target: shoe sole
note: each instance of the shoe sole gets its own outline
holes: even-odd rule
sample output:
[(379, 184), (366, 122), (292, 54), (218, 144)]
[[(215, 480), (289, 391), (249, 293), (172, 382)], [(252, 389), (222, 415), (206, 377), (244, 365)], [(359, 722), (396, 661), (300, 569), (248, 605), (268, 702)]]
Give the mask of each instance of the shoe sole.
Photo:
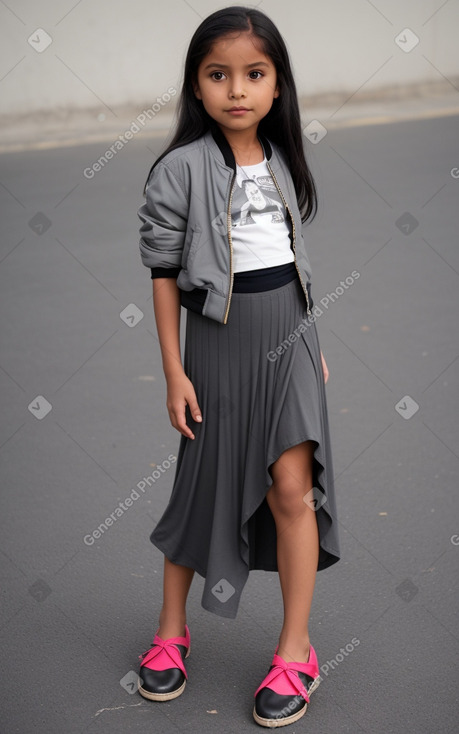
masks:
[[(286, 726), (297, 721), (304, 716), (308, 708), (308, 702), (304, 707), (296, 713), (290, 716), (277, 719), (267, 719), (259, 716), (256, 711), (255, 705), (253, 711), (253, 717), (256, 723), (267, 728), (277, 728)], [(311, 695), (318, 687), (321, 681), (321, 677), (319, 675), (313, 682), (308, 689), (308, 695)]]
[[(141, 683), (141, 679), (142, 678), (138, 677), (138, 691), (140, 695), (149, 700), (158, 701), (167, 701), (172, 700), (176, 698), (182, 694), (185, 688), (187, 680), (185, 679), (182, 685), (177, 689), (171, 692), (161, 693), (155, 693), (142, 688)], [(184, 659), (187, 659), (190, 653), (190, 646), (188, 649)]]
[[(149, 700), (156, 701), (168, 701), (178, 697), (182, 694), (185, 688), (186, 684), (186, 679), (181, 686), (181, 687), (172, 692), (164, 693), (155, 693), (148, 691), (144, 689), (139, 685), (138, 691), (143, 697)], [(140, 678), (139, 681), (140, 684)]]

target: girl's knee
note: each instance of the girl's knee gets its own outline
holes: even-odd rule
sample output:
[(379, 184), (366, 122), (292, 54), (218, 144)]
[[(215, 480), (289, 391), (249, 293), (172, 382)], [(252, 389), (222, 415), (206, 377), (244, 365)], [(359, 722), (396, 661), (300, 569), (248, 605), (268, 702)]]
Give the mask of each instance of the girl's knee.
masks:
[(311, 487), (290, 477), (284, 479), (273, 483), (269, 493), (268, 500), (273, 515), (280, 514), (286, 517), (297, 517), (298, 513), (304, 511), (305, 507), (304, 498)]

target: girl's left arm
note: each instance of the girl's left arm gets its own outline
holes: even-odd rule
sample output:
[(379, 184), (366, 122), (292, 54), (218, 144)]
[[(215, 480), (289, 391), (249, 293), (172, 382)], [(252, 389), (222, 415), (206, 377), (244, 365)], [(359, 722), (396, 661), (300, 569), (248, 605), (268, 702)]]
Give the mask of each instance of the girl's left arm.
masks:
[(323, 355), (322, 351), (319, 353), (321, 354), (322, 368), (323, 368), (324, 380), (325, 384), (327, 382), (329, 375), (329, 373), (328, 368)]

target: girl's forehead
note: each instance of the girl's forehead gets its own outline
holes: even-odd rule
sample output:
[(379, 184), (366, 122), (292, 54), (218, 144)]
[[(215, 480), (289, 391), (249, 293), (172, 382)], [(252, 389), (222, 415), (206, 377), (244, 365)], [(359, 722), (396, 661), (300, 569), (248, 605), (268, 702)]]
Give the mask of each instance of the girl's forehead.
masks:
[(270, 60), (265, 53), (263, 41), (256, 36), (250, 31), (242, 31), (234, 33), (226, 34), (216, 39), (213, 43), (205, 59), (222, 53), (228, 56), (234, 55), (235, 60), (237, 60), (237, 56), (241, 51), (245, 54), (255, 55)]

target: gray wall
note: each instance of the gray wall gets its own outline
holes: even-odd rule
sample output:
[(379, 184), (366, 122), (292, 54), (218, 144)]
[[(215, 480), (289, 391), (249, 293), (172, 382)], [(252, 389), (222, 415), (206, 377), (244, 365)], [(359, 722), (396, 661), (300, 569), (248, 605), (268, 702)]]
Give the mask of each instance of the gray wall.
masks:
[[(0, 111), (2, 115), (69, 108), (95, 108), (105, 112), (112, 107), (130, 104), (135, 108), (151, 104), (171, 87), (179, 89), (182, 64), (190, 36), (202, 17), (231, 3), (214, 0), (132, 0), (125, 2), (116, 0), (9, 0), (9, 8), (0, 3), (1, 42), (0, 47)], [(300, 95), (307, 95), (330, 92), (354, 93), (362, 84), (362, 91), (454, 78), (459, 74), (459, 0), (338, 0), (265, 0), (258, 4), (278, 25), (289, 46)], [(394, 40), (407, 27), (420, 39), (408, 53), (400, 48)], [(414, 37), (407, 34), (402, 45), (408, 49)]]

